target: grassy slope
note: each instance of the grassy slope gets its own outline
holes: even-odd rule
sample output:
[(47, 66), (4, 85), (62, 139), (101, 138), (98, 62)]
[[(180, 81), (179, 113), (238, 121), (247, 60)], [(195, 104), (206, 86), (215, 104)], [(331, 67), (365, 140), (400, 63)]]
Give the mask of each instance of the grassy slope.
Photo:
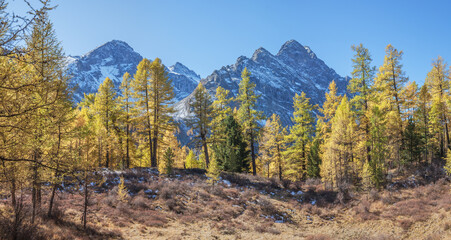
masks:
[[(225, 180), (214, 186), (208, 185), (202, 172), (178, 170), (173, 177), (160, 177), (148, 169), (134, 169), (124, 173), (126, 186), (131, 195), (121, 202), (116, 195), (119, 172), (104, 171), (105, 182), (99, 187), (92, 187), (97, 193), (91, 194), (88, 230), (86, 234), (81, 228), (80, 223), (83, 198), (75, 185), (59, 193), (57, 216), (52, 219), (41, 218), (35, 231), (35, 236), (42, 235), (47, 239), (193, 239), (387, 239), (451, 239), (451, 194), (449, 182), (442, 180), (434, 184), (406, 188), (398, 187), (382, 191), (338, 193), (330, 191), (324, 191), (322, 185), (311, 181), (307, 183), (290, 183), (245, 175), (225, 174), (221, 177)], [(5, 200), (0, 208), (7, 210)]]

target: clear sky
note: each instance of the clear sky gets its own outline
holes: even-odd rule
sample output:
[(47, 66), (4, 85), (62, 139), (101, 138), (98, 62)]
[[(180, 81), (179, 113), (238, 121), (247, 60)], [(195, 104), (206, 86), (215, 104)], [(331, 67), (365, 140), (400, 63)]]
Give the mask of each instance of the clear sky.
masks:
[[(382, 65), (385, 46), (390, 43), (398, 49), (404, 51), (404, 69), (410, 79), (422, 83), (430, 67), (432, 59), (440, 55), (451, 64), (451, 1), (392, 1), (356, 1), (286, 0), (188, 0), (53, 0), (59, 6), (50, 13), (57, 35), (68, 55), (81, 55), (104, 43), (113, 39), (125, 41), (143, 56), (152, 59), (159, 56), (167, 66), (179, 61), (204, 77), (225, 65), (233, 64), (240, 55), (251, 56), (257, 48), (264, 47), (275, 55), (285, 41), (293, 39), (311, 48), (317, 55), (342, 76), (350, 75), (352, 68), (351, 60), (353, 53), (350, 45), (362, 43), (370, 50), (376, 66)], [(10, 8), (20, 12), (22, 0), (13, 0)]]

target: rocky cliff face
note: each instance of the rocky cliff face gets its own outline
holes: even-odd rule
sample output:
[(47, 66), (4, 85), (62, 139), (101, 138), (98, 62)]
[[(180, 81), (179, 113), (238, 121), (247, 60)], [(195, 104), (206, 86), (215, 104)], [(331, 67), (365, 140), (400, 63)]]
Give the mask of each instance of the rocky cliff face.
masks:
[[(295, 40), (290, 40), (285, 43), (277, 54), (273, 55), (264, 48), (260, 48), (256, 50), (251, 58), (243, 56), (239, 57), (235, 64), (226, 66), (214, 71), (213, 73), (201, 81), (213, 97), (217, 87), (220, 86), (230, 91), (234, 97), (237, 95), (242, 70), (246, 67), (251, 73), (251, 81), (256, 83), (256, 92), (261, 95), (257, 104), (259, 109), (263, 111), (268, 117), (274, 113), (278, 114), (285, 125), (292, 124), (291, 119), (293, 108), (293, 97), (298, 93), (305, 92), (310, 99), (312, 104), (321, 104), (324, 100), (324, 96), (330, 82), (334, 79), (337, 84), (340, 93), (345, 93), (346, 79), (338, 75), (333, 69), (329, 67), (320, 59), (315, 54), (309, 47), (303, 46)], [(176, 104), (177, 113), (176, 118), (182, 120), (188, 117), (189, 114), (188, 103), (193, 96), (191, 95)]]

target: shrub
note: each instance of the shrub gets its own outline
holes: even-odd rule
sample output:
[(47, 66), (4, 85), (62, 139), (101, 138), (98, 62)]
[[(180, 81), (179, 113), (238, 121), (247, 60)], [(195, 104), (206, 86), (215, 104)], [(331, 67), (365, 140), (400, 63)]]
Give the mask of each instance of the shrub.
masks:
[(169, 210), (170, 210), (178, 214), (183, 214), (186, 209), (185, 204), (181, 201), (177, 199), (167, 199), (165, 203)]
[(158, 164), (158, 169), (161, 175), (162, 174), (171, 174), (172, 172), (174, 160), (174, 153), (171, 147), (168, 147), (164, 153), (163, 157), (160, 161), (159, 166)]
[(114, 190), (114, 189), (104, 198), (102, 199), (103, 203), (111, 207), (116, 207), (118, 200), (117, 202), (117, 197), (112, 194), (111, 194)]
[[(37, 226), (36, 224), (32, 224), (26, 220), (27, 216), (30, 216), (30, 210), (23, 205), (22, 203), (18, 203), (15, 212), (17, 213), (15, 216), (12, 209), (7, 209), (7, 211), (2, 212), (0, 216), (0, 239), (6, 239), (29, 240), (43, 240), (48, 238)], [(2, 214), (7, 214), (13, 216), (10, 218), (9, 216), (5, 216)]]
[(443, 229), (444, 227), (444, 231), (447, 231), (451, 229), (451, 222), (447, 222), (446, 224), (445, 222)]
[(305, 240), (331, 240), (333, 239), (328, 236), (329, 235), (321, 234), (317, 234), (315, 235), (310, 235), (305, 238)]
[[(64, 215), (64, 211), (63, 211), (58, 203), (55, 203), (53, 206), (51, 214), (49, 218), (53, 220), (57, 223), (62, 223), (63, 221)], [(43, 218), (49, 217), (47, 214), (44, 214)]]
[(157, 211), (153, 210), (145, 210), (147, 211), (142, 211), (140, 215), (139, 222), (144, 225), (151, 227), (163, 227), (168, 221), (165, 216), (161, 213)]
[(395, 201), (394, 197), (393, 197), (391, 192), (386, 192), (382, 195), (381, 199), (383, 203), (387, 205), (391, 205), (391, 204), (395, 203)]
[(188, 186), (187, 185), (180, 182), (173, 182), (172, 181), (165, 183), (161, 188), (161, 189), (159, 193), (159, 197), (165, 200), (173, 198), (178, 195), (182, 195), (185, 194), (185, 193), (188, 188)]
[(368, 195), (369, 199), (372, 201), (376, 201), (380, 199), (380, 195), (378, 191), (375, 189), (371, 189)]
[(414, 222), (410, 219), (402, 219), (398, 221), (400, 227), (404, 229), (406, 231), (408, 231), (413, 223)]
[(149, 207), (148, 203), (147, 205), (148, 199), (141, 194), (139, 194), (130, 201), (130, 204), (134, 207), (145, 209), (148, 209)]
[(255, 231), (261, 233), (270, 233), (275, 235), (279, 235), (281, 232), (272, 226), (275, 225), (271, 222), (266, 222), (262, 224), (257, 224), (254, 228)]
[(120, 182), (117, 188), (117, 195), (118, 201), (122, 202), (126, 202), (127, 201), (129, 196), (128, 195), (128, 191), (125, 185), (124, 181), (124, 177), (122, 175), (120, 178)]

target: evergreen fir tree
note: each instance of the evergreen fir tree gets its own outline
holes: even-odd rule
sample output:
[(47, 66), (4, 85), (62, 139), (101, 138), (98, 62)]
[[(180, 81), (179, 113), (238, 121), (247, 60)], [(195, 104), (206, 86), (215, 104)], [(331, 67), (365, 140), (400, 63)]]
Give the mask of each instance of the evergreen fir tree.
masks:
[(248, 159), (249, 151), (246, 150), (247, 146), (243, 136), (242, 131), (240, 126), (233, 116), (228, 116), (223, 123), (225, 127), (222, 135), (227, 137), (226, 139), (218, 144), (213, 148), (214, 154), (219, 165), (221, 170), (233, 172), (249, 172), (249, 161)]
[(171, 174), (173, 169), (174, 159), (175, 156), (173, 151), (171, 147), (168, 147), (164, 153), (162, 160), (159, 163), (159, 170), (160, 174)]
[(429, 93), (426, 85), (423, 85), (420, 90), (418, 96), (418, 101), (417, 108), (415, 112), (415, 118), (419, 122), (417, 124), (420, 135), (421, 142), (420, 148), (422, 152), (423, 157), (422, 158), (426, 163), (429, 158), (429, 138), (430, 138), (428, 129), (429, 123), (429, 117), (430, 105), (431, 97)]
[(416, 123), (412, 118), (410, 118), (407, 123), (403, 136), (404, 136), (404, 143), (405, 145), (403, 149), (403, 153), (402, 159), (410, 163), (420, 162), (421, 156), (421, 136), (419, 132), (418, 131)]
[(363, 176), (369, 178), (367, 182), (377, 187), (381, 187), (384, 182), (384, 177), (386, 173), (386, 164), (387, 152), (386, 123), (387, 121), (383, 111), (376, 105), (371, 109), (370, 120), (370, 136), (369, 143), (372, 147), (370, 153), (372, 158), (371, 162), (367, 163), (367, 176)]
[(320, 177), (320, 176), (321, 156), (320, 158), (321, 151), (320, 138), (317, 137), (316, 136), (310, 144), (308, 157), (307, 161), (307, 165), (306, 174), (308, 178), (316, 178)]

